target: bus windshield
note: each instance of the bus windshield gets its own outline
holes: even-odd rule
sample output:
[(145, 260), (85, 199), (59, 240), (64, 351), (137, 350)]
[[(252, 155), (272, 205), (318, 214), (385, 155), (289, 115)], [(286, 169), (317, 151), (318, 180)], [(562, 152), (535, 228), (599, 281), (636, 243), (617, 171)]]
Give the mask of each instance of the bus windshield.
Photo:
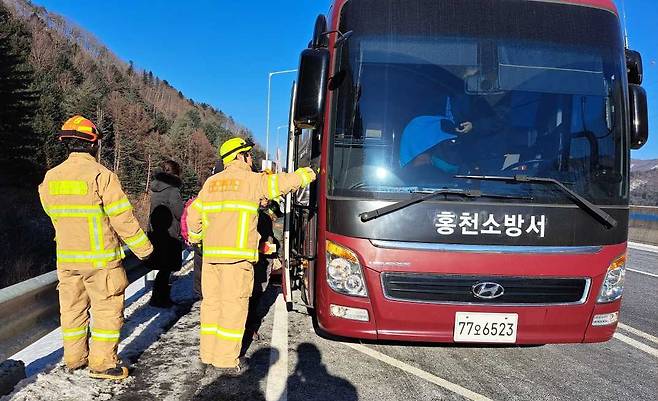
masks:
[(626, 84), (622, 42), (617, 17), (609, 11), (588, 7), (544, 2), (476, 0), (467, 2), (456, 0), (428, 0), (406, 1), (350, 0), (341, 11), (340, 31), (354, 31), (340, 49), (331, 87), (334, 91), (331, 134), (329, 195), (362, 198), (401, 199), (416, 191), (446, 188), (475, 189), (493, 193), (523, 196), (535, 202), (569, 203), (562, 193), (549, 186), (458, 179), (455, 175), (535, 176), (555, 179), (595, 204), (627, 204), (627, 146), (624, 134), (624, 89)]

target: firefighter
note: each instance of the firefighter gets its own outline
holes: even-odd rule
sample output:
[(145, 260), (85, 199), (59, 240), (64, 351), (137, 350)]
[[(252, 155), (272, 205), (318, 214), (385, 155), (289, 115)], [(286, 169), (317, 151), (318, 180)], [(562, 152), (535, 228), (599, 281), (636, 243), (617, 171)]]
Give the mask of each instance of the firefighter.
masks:
[(267, 174), (253, 172), (252, 142), (236, 137), (225, 141), (218, 151), (225, 167), (223, 171), (210, 177), (205, 183), (198, 196), (189, 209), (187, 220), (190, 242), (198, 243), (203, 239), (203, 258), (200, 355), (202, 366), (212, 365), (229, 373), (238, 373), (246, 367), (245, 361), (239, 359), (240, 350), (247, 316), (249, 299), (252, 293), (254, 276), (253, 264), (258, 260), (258, 250), (259, 236), (256, 229), (260, 199), (275, 199), (288, 192), (310, 184), (317, 177), (311, 168), (301, 168), (293, 173)]
[[(94, 157), (98, 152), (101, 134), (91, 121), (81, 116), (74, 116), (65, 122), (58, 136), (67, 148), (69, 155), (65, 161), (47, 172), (44, 181), (38, 188), (44, 210), (51, 219), (56, 233), (57, 270), (62, 334), (64, 346), (64, 359), (68, 372), (88, 366), (90, 377), (105, 379), (125, 379), (128, 375), (128, 370), (117, 357), (117, 348), (123, 321), (124, 291), (128, 284), (126, 274), (121, 261), (124, 256), (121, 239), (139, 259), (146, 259), (154, 249), (132, 213), (132, 207), (121, 186), (117, 175), (98, 163)], [(89, 311), (92, 317), (90, 325)]]

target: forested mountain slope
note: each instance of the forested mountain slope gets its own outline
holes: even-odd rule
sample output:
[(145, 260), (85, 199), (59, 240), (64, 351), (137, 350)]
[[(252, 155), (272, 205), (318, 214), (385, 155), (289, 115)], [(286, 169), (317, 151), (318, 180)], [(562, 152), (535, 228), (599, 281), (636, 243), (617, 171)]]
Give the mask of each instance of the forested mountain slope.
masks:
[(144, 220), (143, 205), (147, 203), (147, 189), (155, 168), (164, 159), (176, 159), (182, 166), (185, 198), (196, 193), (215, 163), (217, 145), (232, 135), (251, 136), (250, 132), (220, 110), (203, 103), (197, 103), (149, 70), (121, 60), (89, 33), (62, 17), (24, 0), (0, 0), (0, 191), (0, 287), (34, 274), (32, 266), (39, 266), (38, 272), (52, 268), (53, 233), (47, 218), (41, 210), (36, 191), (45, 171), (61, 162), (66, 155), (55, 135), (64, 121), (72, 115), (81, 114), (93, 120), (104, 135), (100, 162), (117, 173)]
[(658, 159), (646, 160), (637, 160), (635, 159), (631, 161), (631, 184), (630, 182), (631, 204), (635, 205), (658, 206)]

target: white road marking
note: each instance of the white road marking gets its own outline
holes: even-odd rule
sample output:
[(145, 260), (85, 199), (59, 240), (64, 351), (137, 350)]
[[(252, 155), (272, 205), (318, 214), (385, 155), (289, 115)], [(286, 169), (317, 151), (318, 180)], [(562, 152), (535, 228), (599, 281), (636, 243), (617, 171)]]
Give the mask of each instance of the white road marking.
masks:
[(630, 248), (656, 253), (658, 253), (658, 246), (628, 241), (630, 242), (627, 243)]
[(629, 268), (627, 268), (628, 271), (640, 274), (646, 275), (652, 277), (658, 278), (658, 274), (651, 273), (638, 270)]
[(282, 294), (279, 294), (276, 300), (271, 345), (272, 350), (270, 353), (270, 367), (268, 371), (265, 398), (268, 401), (287, 401), (288, 356), (288, 314), (285, 302)]
[(645, 344), (631, 338), (619, 333), (614, 333), (613, 337), (631, 346), (658, 358), (658, 349), (653, 348)]
[(658, 278), (658, 274), (651, 273), (647, 272), (643, 272), (642, 270), (638, 270), (626, 268), (629, 272), (637, 273), (640, 274), (644, 274), (645, 276), (654, 277)]
[(360, 344), (341, 343), (351, 348), (394, 367), (414, 375), (473, 401), (492, 401), (491, 399), (434, 375), (401, 361), (367, 347)]
[(658, 344), (658, 337), (652, 335), (641, 331), (632, 327), (629, 326), (622, 323), (618, 323), (618, 327), (635, 335), (646, 339), (657, 344)]

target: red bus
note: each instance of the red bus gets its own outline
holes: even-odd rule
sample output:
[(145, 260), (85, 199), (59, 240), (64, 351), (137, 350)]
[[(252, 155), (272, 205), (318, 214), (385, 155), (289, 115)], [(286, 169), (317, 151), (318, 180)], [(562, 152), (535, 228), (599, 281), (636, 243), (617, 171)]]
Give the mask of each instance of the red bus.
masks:
[(288, 198), (285, 243), (285, 296), (290, 306), (292, 290), (301, 290), (302, 300), (313, 309), (319, 330), (335, 336), (377, 340), (529, 344), (598, 342), (609, 341), (616, 328), (623, 289), (627, 247), (630, 149), (642, 147), (648, 136), (646, 95), (642, 87), (642, 63), (640, 54), (626, 48), (617, 10), (611, 0), (334, 0), (329, 17), (319, 16), (308, 48), (301, 53), (297, 85), (293, 92), (288, 170), (307, 165), (319, 168), (319, 178), (308, 191)]

